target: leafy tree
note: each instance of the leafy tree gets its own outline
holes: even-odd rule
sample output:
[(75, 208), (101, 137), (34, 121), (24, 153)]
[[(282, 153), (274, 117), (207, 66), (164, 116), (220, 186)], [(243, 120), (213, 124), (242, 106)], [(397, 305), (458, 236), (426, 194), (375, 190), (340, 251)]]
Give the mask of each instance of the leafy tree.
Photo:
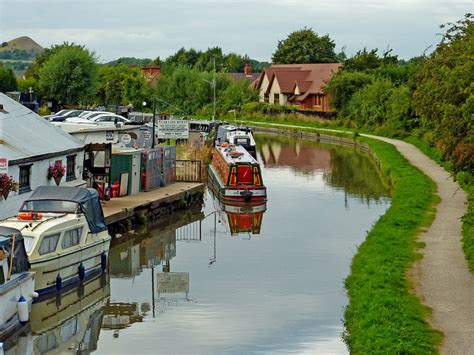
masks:
[(354, 93), (363, 88), (374, 80), (374, 76), (363, 72), (354, 72), (342, 71), (334, 75), (330, 81), (326, 85), (325, 90), (329, 95), (336, 110), (341, 111), (347, 103), (348, 104)]
[(334, 50), (335, 48), (335, 43), (328, 35), (322, 36), (317, 35), (311, 28), (304, 28), (304, 29), (297, 31), (291, 33), (285, 40), (279, 41), (276, 51), (273, 53), (272, 58), (273, 63), (278, 64), (291, 64), (314, 63), (328, 63), (337, 62), (338, 58)]
[(48, 61), (49, 57), (64, 48), (75, 48), (83, 50), (86, 48), (82, 45), (78, 45), (74, 43), (65, 42), (59, 45), (54, 45), (49, 48), (46, 48), (40, 55), (36, 56), (35, 61), (32, 66), (28, 68), (24, 76), (28, 78), (33, 78), (37, 80), (39, 79), (39, 71), (43, 64)]
[(99, 68), (100, 76), (100, 84), (98, 93), (99, 101), (105, 105), (111, 104), (124, 105), (131, 103), (136, 107), (140, 107), (143, 101), (149, 97), (150, 91), (145, 77), (141, 74), (140, 69), (134, 67), (130, 67), (124, 64), (110, 66), (104, 65)]
[(13, 91), (17, 90), (17, 81), (14, 73), (12, 69), (5, 69), (2, 63), (0, 63), (0, 92), (6, 92)]
[(1, 47), (4, 48), (8, 46), (8, 42), (2, 42)]
[(30, 86), (31, 87), (35, 93), (36, 92), (38, 91), (38, 84), (36, 80), (32, 78), (23, 78), (25, 79), (20, 79), (16, 82), (18, 82), (18, 90), (22, 92), (23, 92), (29, 91)]
[(126, 57), (121, 57), (117, 59), (106, 63), (108, 66), (121, 65), (133, 66), (142, 67), (147, 66), (153, 64), (152, 60), (148, 58), (144, 58)]
[(442, 149), (445, 158), (451, 160), (455, 169), (460, 170), (467, 170), (474, 174), (474, 155), (469, 153), (474, 153), (474, 27), (472, 14), (467, 14), (465, 18), (455, 23), (448, 24), (441, 28), (448, 27), (441, 42), (433, 53), (423, 64), (416, 80), (417, 87), (413, 96), (416, 112), (421, 118), (421, 122), (424, 129), (432, 133), (434, 142)]
[(38, 72), (39, 78), (38, 82), (44, 98), (56, 100), (60, 104), (77, 104), (80, 102), (93, 99), (96, 93), (98, 84), (98, 72), (93, 53), (78, 46), (64, 46), (56, 51), (48, 57), (47, 61), (42, 65)]

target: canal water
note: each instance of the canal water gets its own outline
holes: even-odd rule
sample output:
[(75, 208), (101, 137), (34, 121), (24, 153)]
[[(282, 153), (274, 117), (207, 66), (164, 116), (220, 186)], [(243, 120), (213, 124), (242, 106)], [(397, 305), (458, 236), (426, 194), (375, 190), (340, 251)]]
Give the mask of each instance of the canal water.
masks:
[(200, 353), (346, 353), (347, 349), (342, 339), (344, 310), (347, 300), (343, 285), (350, 268), (350, 262), (371, 227), (390, 205), (389, 192), (383, 183), (375, 166), (367, 156), (351, 148), (319, 144), (286, 137), (257, 136), (258, 154), (268, 192), (268, 204), (252, 209), (238, 209), (220, 204), (210, 193), (206, 192), (203, 205), (174, 216), (165, 223), (135, 232), (131, 237), (114, 240), (109, 257), (109, 273), (62, 297), (34, 305), (30, 332), (17, 339), (10, 353), (59, 351), (64, 353), (76, 350), (93, 351), (97, 354)]

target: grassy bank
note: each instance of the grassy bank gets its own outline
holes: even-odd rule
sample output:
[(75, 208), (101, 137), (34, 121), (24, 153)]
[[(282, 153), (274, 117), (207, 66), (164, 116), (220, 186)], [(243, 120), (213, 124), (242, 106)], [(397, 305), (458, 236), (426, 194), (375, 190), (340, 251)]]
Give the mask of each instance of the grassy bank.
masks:
[[(394, 184), (391, 207), (379, 220), (368, 234), (366, 240), (359, 248), (352, 262), (351, 273), (345, 284), (349, 297), (349, 304), (345, 313), (346, 332), (343, 337), (352, 353), (437, 353), (436, 347), (441, 338), (440, 334), (430, 328), (426, 320), (429, 312), (413, 294), (407, 274), (410, 265), (420, 257), (417, 249), (423, 246), (415, 241), (420, 229), (430, 224), (434, 216), (434, 205), (437, 201), (434, 183), (417, 169), (410, 165), (392, 145), (367, 138), (357, 137), (360, 141), (366, 142), (381, 161), (383, 172)], [(314, 126), (304, 124), (301, 130), (314, 131)], [(286, 122), (298, 126), (298, 122)]]
[(413, 261), (421, 256), (415, 251), (420, 245), (415, 241), (420, 228), (430, 223), (434, 215), (433, 205), (436, 203), (435, 186), (433, 182), (404, 159), (393, 146), (379, 141), (364, 139), (382, 162), (384, 171), (394, 182), (391, 208), (379, 220), (367, 236), (366, 240), (360, 247), (352, 263), (350, 276), (345, 280), (350, 302), (345, 313), (345, 323), (346, 329), (345, 340), (352, 353), (435, 353), (437, 343), (442, 337), (430, 328), (425, 320), (429, 311), (424, 308), (410, 290), (411, 286), (407, 276), (407, 271)]

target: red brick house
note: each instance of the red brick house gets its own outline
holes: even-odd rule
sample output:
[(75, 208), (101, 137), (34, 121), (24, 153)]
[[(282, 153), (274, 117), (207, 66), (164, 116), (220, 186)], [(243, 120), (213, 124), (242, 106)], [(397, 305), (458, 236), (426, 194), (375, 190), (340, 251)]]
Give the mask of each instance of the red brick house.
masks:
[(321, 63), (319, 64), (283, 64), (273, 65), (264, 69), (254, 87), (259, 91), (260, 101), (284, 105), (293, 105), (301, 109), (310, 109), (325, 112), (331, 111), (327, 95), (323, 89), (326, 82), (338, 71), (341, 66), (339, 63)]

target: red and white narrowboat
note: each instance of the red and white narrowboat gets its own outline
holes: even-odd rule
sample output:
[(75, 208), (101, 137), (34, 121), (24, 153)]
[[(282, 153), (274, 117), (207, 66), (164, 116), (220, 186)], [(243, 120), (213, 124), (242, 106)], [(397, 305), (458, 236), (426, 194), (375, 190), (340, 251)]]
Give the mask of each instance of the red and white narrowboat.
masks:
[(209, 167), (209, 184), (219, 199), (225, 203), (260, 202), (265, 202), (267, 198), (266, 188), (263, 184), (261, 169), (259, 164), (256, 159), (247, 152), (244, 147), (236, 145), (223, 143), (219, 146), (216, 146), (213, 151), (212, 161)]

